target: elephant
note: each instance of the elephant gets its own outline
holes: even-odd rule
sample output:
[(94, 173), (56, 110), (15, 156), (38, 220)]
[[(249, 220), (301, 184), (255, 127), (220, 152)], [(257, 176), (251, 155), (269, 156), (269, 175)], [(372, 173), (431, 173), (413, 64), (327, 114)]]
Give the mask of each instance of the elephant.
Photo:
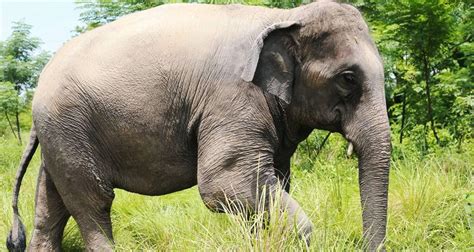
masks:
[(313, 225), (299, 205), (290, 195), (290, 159), (297, 147), (315, 128), (339, 133), (352, 144), (357, 155), (362, 213), (364, 248), (371, 251), (384, 249), (387, 219), (388, 181), (391, 149), (389, 124), (385, 100), (383, 64), (368, 27), (359, 11), (351, 5), (322, 0), (287, 10), (240, 5), (169, 4), (130, 14), (71, 39), (58, 51), (42, 71), (32, 103), (33, 120), (29, 144), (23, 154), (16, 177), (13, 200), (13, 224), (6, 243), (10, 251), (26, 250), (25, 231), (20, 219), (17, 205), (21, 180), (37, 147), (41, 145), (41, 163), (36, 192), (34, 228), (29, 246), (30, 251), (60, 250), (64, 227), (71, 216), (76, 220), (87, 250), (114, 250), (110, 213), (115, 188), (145, 195), (158, 196), (197, 186), (204, 204), (211, 210), (220, 212), (228, 200), (242, 203), (248, 211), (256, 213), (259, 193), (282, 197), (281, 208), (297, 228), (299, 237), (309, 244)]

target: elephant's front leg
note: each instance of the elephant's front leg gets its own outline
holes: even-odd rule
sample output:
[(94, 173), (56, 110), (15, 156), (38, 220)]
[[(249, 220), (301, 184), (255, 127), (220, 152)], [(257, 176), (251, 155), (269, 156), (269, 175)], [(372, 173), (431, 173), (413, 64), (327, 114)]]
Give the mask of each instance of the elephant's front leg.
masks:
[(275, 173), (285, 191), (288, 193), (290, 192), (291, 178), (290, 162), (290, 158), (281, 158), (277, 157), (274, 161)]
[[(216, 133), (200, 134), (202, 137), (199, 142), (198, 167), (198, 187), (203, 200), (207, 207), (212, 210), (222, 212), (226, 207), (233, 210), (238, 203), (237, 209), (244, 209), (250, 213), (255, 213), (261, 209), (261, 204), (265, 204), (263, 209), (268, 210), (271, 206), (268, 199), (281, 198), (280, 210), (287, 212), (289, 224), (297, 227), (299, 236), (309, 244), (312, 228), (311, 222), (297, 203), (286, 191), (282, 190), (275, 173), (273, 158), (273, 148), (269, 141), (265, 141), (260, 133), (252, 132), (255, 128), (247, 127), (253, 129), (241, 132), (237, 135), (235, 129), (228, 129), (229, 131), (221, 129)], [(264, 192), (267, 196), (263, 202), (261, 196)], [(277, 193), (282, 197), (275, 197)]]

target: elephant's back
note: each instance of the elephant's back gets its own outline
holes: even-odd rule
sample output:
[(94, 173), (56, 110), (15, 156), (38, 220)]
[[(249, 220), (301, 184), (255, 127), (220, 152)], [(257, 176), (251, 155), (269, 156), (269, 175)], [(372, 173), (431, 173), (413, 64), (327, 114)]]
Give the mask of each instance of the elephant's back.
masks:
[[(172, 4), (157, 7), (125, 16), (113, 22), (80, 35), (66, 43), (55, 55), (45, 68), (40, 77), (34, 103), (51, 104), (65, 96), (78, 95), (73, 93), (86, 92), (93, 94), (115, 96), (122, 94), (126, 97), (143, 100), (159, 90), (163, 92), (175, 92), (173, 85), (180, 83), (184, 85), (192, 85), (191, 80), (195, 81), (201, 78), (214, 78), (225, 76), (240, 75), (253, 42), (263, 28), (275, 21), (275, 16), (281, 15), (282, 11), (258, 7), (231, 5)], [(170, 82), (170, 76), (177, 78)]]
[[(33, 103), (33, 111), (54, 111), (59, 107), (86, 106), (82, 103), (94, 101), (108, 109), (124, 110), (129, 114), (138, 111), (152, 114), (157, 112), (152, 110), (153, 103), (158, 106), (171, 100), (170, 95), (192, 91), (189, 87), (199, 85), (192, 82), (200, 82), (204, 79), (220, 78), (234, 75), (239, 76), (254, 40), (265, 27), (282, 17), (285, 11), (258, 7), (234, 5), (171, 4), (128, 15), (108, 24), (78, 36), (65, 44), (55, 55), (42, 72)], [(189, 86), (174, 87), (177, 85)], [(92, 107), (97, 105), (86, 105)]]
[(95, 83), (99, 79), (114, 76), (121, 79), (133, 76), (139, 79), (152, 73), (163, 74), (173, 69), (182, 68), (186, 69), (207, 66), (218, 68), (222, 71), (234, 73), (240, 70), (248, 57), (247, 53), (258, 34), (267, 26), (275, 21), (275, 16), (279, 16), (283, 11), (259, 7), (234, 5), (171, 4), (157, 7), (125, 16), (113, 22), (85, 33), (66, 43), (56, 54), (43, 73), (43, 79), (53, 78), (59, 74), (68, 75), (76, 75), (83, 79), (91, 79)]

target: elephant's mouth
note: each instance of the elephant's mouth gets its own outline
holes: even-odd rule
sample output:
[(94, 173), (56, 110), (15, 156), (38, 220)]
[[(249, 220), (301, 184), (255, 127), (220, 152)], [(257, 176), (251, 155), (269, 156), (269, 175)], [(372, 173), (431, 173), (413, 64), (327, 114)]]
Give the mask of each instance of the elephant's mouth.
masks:
[(342, 133), (342, 128), (339, 124), (325, 123), (318, 123), (315, 128), (318, 129), (329, 131), (335, 133)]

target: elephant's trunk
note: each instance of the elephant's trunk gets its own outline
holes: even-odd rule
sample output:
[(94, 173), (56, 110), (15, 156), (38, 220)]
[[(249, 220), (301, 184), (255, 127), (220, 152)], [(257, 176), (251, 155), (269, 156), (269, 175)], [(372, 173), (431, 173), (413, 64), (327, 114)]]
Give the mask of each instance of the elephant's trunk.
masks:
[(359, 158), (359, 180), (362, 209), (364, 240), (368, 251), (383, 250), (383, 243), (386, 235), (387, 213), (388, 187), (391, 146), (390, 141), (390, 132), (387, 114), (384, 100), (381, 98), (364, 105), (361, 104), (354, 114), (345, 125), (344, 130), (347, 139), (353, 143)]

